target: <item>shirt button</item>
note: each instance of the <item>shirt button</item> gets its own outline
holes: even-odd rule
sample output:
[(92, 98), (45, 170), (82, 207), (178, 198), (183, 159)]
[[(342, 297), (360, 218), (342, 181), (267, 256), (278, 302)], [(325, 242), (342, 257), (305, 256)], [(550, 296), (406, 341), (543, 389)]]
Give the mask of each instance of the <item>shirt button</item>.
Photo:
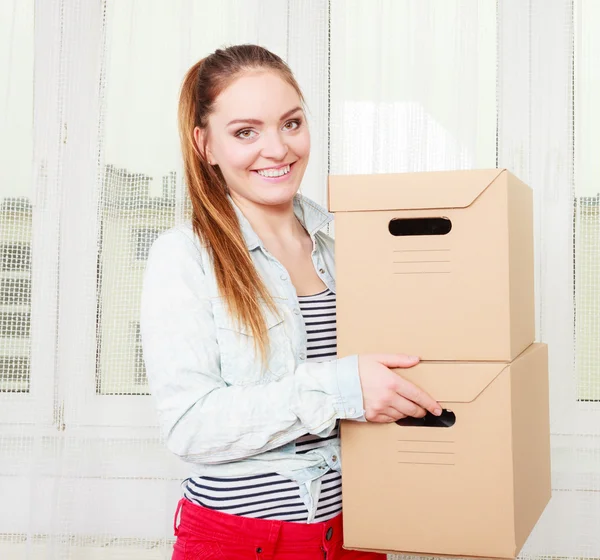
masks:
[(296, 308), (293, 310), (294, 314), (298, 315), (300, 314), (300, 310), (297, 308)]
[(354, 415), (356, 411), (355, 408), (350, 408), (349, 410), (349, 414), (352, 415)]
[(323, 274), (325, 273), (325, 270), (322, 268), (320, 268), (319, 271), (322, 275)]
[(332, 460), (333, 462), (337, 462), (337, 457), (335, 454), (333, 457), (332, 455)]
[(306, 354), (304, 353), (300, 353), (300, 356), (299, 356), (301, 360), (307, 359), (306, 358)]
[(280, 276), (281, 280), (285, 280), (283, 281), (287, 280), (287, 276), (283, 274)]

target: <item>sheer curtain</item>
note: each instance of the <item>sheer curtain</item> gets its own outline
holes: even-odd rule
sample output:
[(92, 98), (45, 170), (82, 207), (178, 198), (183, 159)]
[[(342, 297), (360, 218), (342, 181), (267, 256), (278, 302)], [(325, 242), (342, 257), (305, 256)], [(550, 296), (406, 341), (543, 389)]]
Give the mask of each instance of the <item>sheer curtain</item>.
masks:
[(260, 43), (290, 61), (305, 92), (313, 135), (314, 155), (307, 171), (306, 194), (324, 200), (327, 162), (327, 9), (325, 1), (234, 0), (215, 2), (148, 0), (38, 0), (11, 0), (0, 7), (0, 66), (3, 134), (0, 230), (1, 293), (0, 310), (0, 558), (169, 558), (172, 540), (172, 519), (186, 467), (172, 457), (159, 441), (153, 404), (148, 394), (139, 337), (138, 308), (142, 274), (150, 245), (161, 231), (188, 217), (189, 207), (182, 178), (176, 122), (177, 96), (182, 77), (190, 65), (218, 47), (243, 42)]
[(600, 556), (600, 449), (600, 414), (599, 287), (598, 168), (600, 76), (596, 62), (599, 51), (600, 6), (591, 0), (511, 0), (401, 1), (381, 0), (370, 2), (331, 0), (331, 173), (373, 173), (506, 166), (533, 187), (535, 200), (537, 339), (550, 344), (553, 499), (524, 549), (522, 557), (592, 558)]
[(7, 0), (0, 4), (0, 365), (0, 558), (137, 559), (170, 558), (172, 517), (186, 468), (166, 452), (158, 437), (152, 401), (148, 395), (139, 339), (138, 306), (140, 284), (148, 249), (159, 232), (188, 217), (189, 207), (182, 178), (176, 127), (177, 92), (184, 72), (191, 64), (219, 46), (243, 42), (261, 43), (288, 60), (307, 96), (313, 149), (302, 192), (326, 205), (326, 173), (371, 173), (507, 166), (534, 188), (536, 200), (536, 281), (538, 338), (550, 344), (552, 389), (553, 499), (522, 554), (526, 557), (600, 557), (600, 404), (600, 337), (598, 172), (600, 76), (598, 70), (600, 11), (595, 0), (228, 0), (217, 2), (190, 0)]

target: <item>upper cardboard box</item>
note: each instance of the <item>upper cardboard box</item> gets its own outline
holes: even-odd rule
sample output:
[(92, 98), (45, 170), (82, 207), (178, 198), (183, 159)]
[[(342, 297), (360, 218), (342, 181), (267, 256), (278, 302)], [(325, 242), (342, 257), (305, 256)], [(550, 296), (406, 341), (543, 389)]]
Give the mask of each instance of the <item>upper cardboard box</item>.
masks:
[(331, 176), (329, 180), (329, 209), (335, 214), (335, 240), (337, 288), (338, 355), (373, 352), (402, 352), (418, 355), (425, 360), (511, 361), (533, 342), (535, 334), (533, 252), (533, 206), (531, 189), (507, 170), (480, 170), (377, 175)]

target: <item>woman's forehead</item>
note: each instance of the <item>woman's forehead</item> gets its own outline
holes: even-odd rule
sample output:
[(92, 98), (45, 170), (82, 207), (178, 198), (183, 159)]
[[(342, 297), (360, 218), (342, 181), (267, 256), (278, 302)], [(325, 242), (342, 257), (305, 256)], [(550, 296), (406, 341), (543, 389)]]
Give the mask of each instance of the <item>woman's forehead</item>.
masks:
[(300, 98), (294, 87), (273, 71), (253, 71), (240, 76), (225, 88), (215, 100), (213, 115), (229, 122), (233, 119), (254, 119), (263, 121), (280, 119), (282, 115), (294, 108), (302, 105)]

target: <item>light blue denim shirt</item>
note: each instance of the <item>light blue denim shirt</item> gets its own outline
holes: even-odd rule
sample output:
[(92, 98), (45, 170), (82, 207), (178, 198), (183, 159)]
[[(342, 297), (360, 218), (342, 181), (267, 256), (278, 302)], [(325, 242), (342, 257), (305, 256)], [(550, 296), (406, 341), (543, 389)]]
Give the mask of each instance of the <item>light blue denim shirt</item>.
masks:
[[(240, 476), (275, 472), (299, 482), (302, 497), (313, 517), (320, 488), (320, 477), (330, 469), (341, 471), (339, 439), (304, 454), (296, 454), (294, 440), (306, 433), (327, 437), (340, 419), (364, 420), (363, 399), (358, 372), (358, 360), (356, 355), (326, 362), (306, 362), (306, 332), (295, 289), (285, 268), (267, 250), (238, 207), (234, 204), (247, 245), (255, 265), (276, 303), (279, 315), (265, 311), (269, 335), (270, 351), (265, 367), (255, 351), (251, 333), (244, 327), (238, 327), (230, 317), (218, 289), (208, 250), (195, 236), (190, 221), (163, 232), (151, 246), (144, 276), (141, 303), (141, 329), (143, 352), (150, 389), (157, 405), (161, 430), (169, 449), (191, 465), (191, 475)], [(311, 200), (297, 194), (294, 200), (294, 212), (313, 240), (312, 258), (316, 272), (329, 289), (335, 292), (334, 247), (333, 239), (320, 230), (331, 220), (331, 215)]]

